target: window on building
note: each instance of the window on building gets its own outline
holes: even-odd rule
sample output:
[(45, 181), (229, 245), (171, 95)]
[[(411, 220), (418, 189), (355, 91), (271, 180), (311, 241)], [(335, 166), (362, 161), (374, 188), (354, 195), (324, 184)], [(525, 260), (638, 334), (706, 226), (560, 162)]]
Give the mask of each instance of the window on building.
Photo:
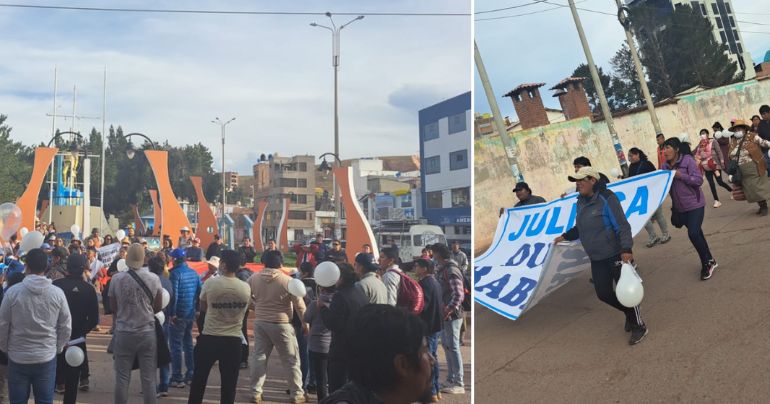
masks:
[(737, 43), (737, 45), (738, 53), (742, 54), (743, 52), (742, 45), (739, 43)]
[(304, 172), (308, 171), (307, 170), (307, 163), (305, 162), (300, 162), (299, 165), (299, 171)]
[(465, 112), (461, 112), (463, 113), (456, 114), (448, 117), (448, 133), (451, 134), (460, 132), (465, 131), (467, 127), (466, 124), (466, 116)]
[[(731, 27), (735, 27), (735, 22), (733, 17), (731, 16), (730, 15), (729, 19)], [(736, 38), (737, 40), (737, 37)]]
[(715, 21), (718, 28), (722, 29), (723, 27), (722, 21), (720, 17), (718, 15), (716, 18), (715, 16)]
[(440, 156), (427, 157), (424, 162), (425, 166), (425, 175), (435, 174), (440, 172)]
[(300, 188), (306, 188), (307, 186), (307, 179), (303, 178), (297, 179), (298, 183), (297, 187)]
[(727, 41), (727, 39), (724, 31), (720, 31), (720, 36), (723, 43), (726, 43)]
[(431, 139), (436, 139), (439, 137), (439, 133), (438, 122), (434, 122), (424, 126), (424, 136), (423, 134), (424, 141), (433, 140)]
[(738, 36), (737, 30), (733, 30), (733, 35), (735, 40), (738, 40), (739, 37)]
[(467, 150), (461, 150), (459, 151), (451, 152), (449, 156), (450, 158), (450, 171), (463, 169), (468, 168)]
[(442, 208), (442, 191), (435, 191), (426, 193), (427, 197), (427, 209), (438, 209)]
[(470, 187), (460, 188), (452, 189), (451, 193), (452, 203), (452, 207), (465, 207), (469, 206), (470, 196)]
[(303, 211), (289, 210), (288, 214), (288, 218), (294, 220), (306, 220), (306, 212)]
[(703, 16), (706, 16), (707, 14), (707, 10), (704, 3), (700, 3), (700, 9)]
[(717, 7), (716, 3), (711, 3), (713, 14), (718, 15), (719, 13), (719, 11)]
[(295, 178), (279, 178), (278, 185), (280, 187), (293, 187), (291, 188), (297, 187), (297, 179)]
[(726, 2), (724, 4), (726, 12), (729, 14), (730, 13), (732, 13), (730, 6), (730, 4)]

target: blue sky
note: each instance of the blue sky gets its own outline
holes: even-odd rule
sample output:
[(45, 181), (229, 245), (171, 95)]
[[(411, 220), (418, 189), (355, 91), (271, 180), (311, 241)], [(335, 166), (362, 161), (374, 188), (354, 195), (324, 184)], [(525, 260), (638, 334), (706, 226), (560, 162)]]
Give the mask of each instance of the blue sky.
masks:
[[(545, 82), (546, 86), (540, 88), (546, 107), (560, 108), (558, 99), (551, 97), (552, 93), (549, 88), (571, 74), (580, 63), (585, 63), (585, 58), (570, 11), (566, 7), (558, 8), (550, 4), (537, 4), (501, 12), (476, 15), (476, 19), (538, 12), (533, 14), (519, 17), (486, 21), (475, 21), (475, 39), (483, 59), (502, 114), (516, 120), (516, 115), (510, 98), (501, 98), (505, 93), (522, 83)], [(609, 61), (625, 39), (625, 34), (614, 16), (578, 11), (595, 61), (606, 73), (611, 70)], [(770, 46), (770, 26), (746, 24), (737, 22), (746, 47), (755, 61), (760, 61)], [(746, 0), (730, 0), (739, 20), (769, 24), (770, 1)], [(531, 1), (492, 0), (475, 0), (475, 12), (529, 3)], [(614, 0), (575, 0), (578, 7), (615, 13), (617, 8)], [(490, 112), (490, 107), (474, 69), (475, 82), (474, 107), (477, 112)], [(551, 3), (567, 4), (567, 0), (555, 0)], [(761, 34), (746, 31), (766, 32)]]
[[(0, 113), (8, 115), (14, 138), (30, 143), (50, 140), (53, 82), (54, 64), (59, 68), (58, 114), (70, 114), (72, 107), (72, 87), (78, 85), (78, 115), (100, 116), (102, 107), (102, 71), (107, 65), (108, 122), (177, 145), (201, 141), (210, 148), (219, 167), (220, 143), (219, 128), (210, 122), (214, 117), (238, 117), (227, 129), (226, 166), (248, 174), (259, 153), (318, 154), (333, 150), (333, 78), (330, 31), (308, 26), (310, 22), (329, 24), (325, 16), (255, 16), (112, 13), (0, 8)], [(342, 30), (340, 85), (340, 133), (342, 158), (418, 153), (418, 110), (471, 89), (471, 17), (399, 17), (369, 16)], [(469, 0), (391, 1), (145, 1), (141, 0), (99, 1), (31, 1), (27, 4), (153, 8), (358, 12), (435, 12), (470, 13)], [(86, 132), (93, 126), (100, 128), (102, 122), (81, 120), (74, 128)], [(351, 17), (336, 16), (337, 25), (348, 21)], [(70, 123), (59, 121), (56, 126), (68, 130)]]

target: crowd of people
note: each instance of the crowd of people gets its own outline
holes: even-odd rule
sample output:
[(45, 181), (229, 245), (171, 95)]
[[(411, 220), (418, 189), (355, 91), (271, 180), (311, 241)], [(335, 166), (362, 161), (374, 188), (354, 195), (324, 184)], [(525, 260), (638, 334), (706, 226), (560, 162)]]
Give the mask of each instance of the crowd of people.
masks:
[[(376, 260), (371, 245), (363, 245), (351, 263), (339, 239), (327, 246), (320, 235), (312, 243), (295, 245), (298, 269), (284, 267), (284, 255), (270, 239), (260, 255), (247, 236), (236, 250), (228, 249), (219, 237), (204, 251), (190, 229), (181, 228), (177, 248), (166, 235), (161, 249), (152, 252), (146, 241), (127, 228), (122, 239), (94, 230), (81, 241), (75, 233), (67, 243), (52, 226), (41, 224), (37, 229), (45, 234), (43, 245), (28, 252), (21, 251), (14, 236), (2, 262), (4, 285), (0, 310), (0, 402), (26, 403), (32, 391), (37, 402), (51, 402), (55, 392), (63, 393), (63, 403), (76, 403), (78, 392), (90, 389), (87, 334), (99, 329), (100, 299), (104, 315), (112, 315), (111, 340), (107, 351), (113, 356), (115, 403), (127, 403), (132, 370), (139, 370), (143, 401), (148, 404), (169, 395), (169, 389), (189, 389), (189, 403), (202, 402), (211, 368), (217, 363), (221, 377), (220, 402), (234, 403), (240, 369), (249, 369), (251, 402), (262, 403), (269, 358), (274, 348), (286, 370), (289, 399), (294, 403), (306, 402), (311, 393), (322, 403), (361, 402), (431, 402), (437, 402), (443, 394), (465, 394), (464, 369), (460, 346), (465, 325), (464, 311), (469, 310), (468, 259), (457, 243), (429, 245), (425, 255), (404, 266), (395, 247), (382, 247)], [(315, 267), (327, 261), (336, 263), (340, 277), (335, 285), (322, 287), (314, 281)], [(84, 352), (82, 364), (72, 367), (65, 357), (67, 350), (75, 345)], [(439, 342), (443, 347), (448, 369), (442, 384), (436, 360)], [(100, 261), (100, 252), (114, 244), (117, 252), (108, 265)], [(289, 282), (298, 278), (306, 289), (302, 296), (290, 292)], [(205, 262), (206, 269), (201, 273), (191, 268), (192, 262)], [(415, 268), (412, 277), (401, 268)]]

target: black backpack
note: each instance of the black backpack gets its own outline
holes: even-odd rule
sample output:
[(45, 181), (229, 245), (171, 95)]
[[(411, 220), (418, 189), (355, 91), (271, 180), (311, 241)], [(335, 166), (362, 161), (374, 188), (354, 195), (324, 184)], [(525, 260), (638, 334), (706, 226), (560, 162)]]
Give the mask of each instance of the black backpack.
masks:
[(471, 312), (471, 306), (472, 302), (471, 295), (471, 285), (470, 276), (463, 274), (463, 281), (464, 297), (461, 305), (463, 310), (467, 312)]

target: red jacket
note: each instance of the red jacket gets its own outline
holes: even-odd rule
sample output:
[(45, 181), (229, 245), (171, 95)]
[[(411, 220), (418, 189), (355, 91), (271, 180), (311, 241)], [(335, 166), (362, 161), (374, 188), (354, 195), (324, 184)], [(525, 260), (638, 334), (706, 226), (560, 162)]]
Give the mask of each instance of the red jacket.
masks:
[(659, 146), (657, 147), (658, 165), (658, 169), (662, 169), (663, 165), (666, 161), (664, 154), (664, 148)]
[[(298, 268), (303, 262), (310, 262), (314, 268), (317, 264), (317, 261), (315, 255), (318, 249), (316, 245), (304, 246), (301, 244), (294, 244), (293, 248), (297, 257), (296, 264)], [(306, 251), (303, 248), (307, 248), (310, 250)]]

